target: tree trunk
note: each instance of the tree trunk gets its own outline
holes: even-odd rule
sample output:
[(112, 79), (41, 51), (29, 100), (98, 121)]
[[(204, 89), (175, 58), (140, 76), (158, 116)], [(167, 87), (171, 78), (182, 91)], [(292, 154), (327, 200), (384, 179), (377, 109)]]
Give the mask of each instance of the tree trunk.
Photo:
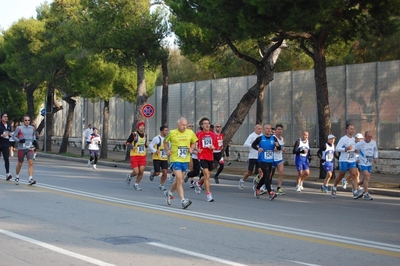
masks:
[(28, 109), (28, 115), (31, 119), (32, 122), (35, 118), (34, 107), (34, 91), (35, 91), (37, 87), (38, 86), (34, 84), (26, 85), (28, 84), (24, 84), (24, 90), (26, 94), (27, 105)]
[(327, 141), (327, 136), (332, 133), (331, 126), (330, 113), (328, 91), (327, 79), (326, 68), (326, 60), (324, 52), (324, 48), (326, 40), (330, 32), (325, 31), (321, 31), (319, 35), (315, 36), (313, 41), (314, 63), (314, 75), (316, 88), (317, 108), (318, 113), (319, 135), (319, 146)]
[(107, 100), (104, 101), (103, 116), (103, 129), (101, 137), (102, 137), (101, 143), (101, 147), (100, 158), (106, 159), (108, 156), (108, 147), (109, 129), (109, 101)]
[(168, 68), (167, 61), (168, 63), (168, 58), (163, 58), (162, 61), (162, 68), (163, 80), (162, 93), (161, 120), (161, 124), (163, 125), (167, 125), (168, 111), (168, 89), (169, 83)]
[(137, 93), (137, 101), (135, 109), (135, 114), (134, 121), (132, 125), (132, 131), (136, 130), (136, 126), (139, 121), (143, 121), (145, 120), (143, 116), (141, 111), (144, 104), (146, 104), (148, 97), (146, 89), (145, 74), (145, 70), (144, 61), (143, 59), (138, 61), (137, 68), (137, 80), (138, 84)]
[(260, 90), (259, 96), (257, 98), (256, 116), (256, 123), (261, 125), (263, 124), (264, 112), (264, 97), (265, 87), (261, 92)]
[(60, 146), (59, 153), (66, 153), (67, 151), (70, 133), (71, 132), (72, 124), (74, 117), (74, 112), (76, 105), (76, 101), (70, 97), (69, 96), (65, 97), (62, 99), (68, 103), (68, 106), (67, 119), (63, 135), (62, 141)]
[(51, 140), (53, 129), (52, 131), (53, 123), (53, 115), (52, 111), (53, 109), (53, 105), (54, 93), (55, 89), (52, 84), (49, 84), (48, 89), (46, 109), (46, 120), (45, 131), (46, 135), (45, 146), (45, 151), (52, 151), (52, 140)]

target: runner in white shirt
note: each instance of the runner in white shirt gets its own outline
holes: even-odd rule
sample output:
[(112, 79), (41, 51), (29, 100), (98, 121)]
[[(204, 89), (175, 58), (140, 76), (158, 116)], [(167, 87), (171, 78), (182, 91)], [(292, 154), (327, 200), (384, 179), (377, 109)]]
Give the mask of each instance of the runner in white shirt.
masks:
[(359, 182), (359, 185), (363, 184), (364, 190), (364, 200), (372, 200), (373, 198), (369, 195), (368, 190), (369, 185), (370, 175), (372, 171), (372, 163), (377, 163), (378, 155), (378, 151), (376, 143), (372, 138), (372, 131), (365, 131), (365, 137), (363, 141), (359, 142), (355, 145), (355, 150), (357, 154), (359, 154), (358, 160), (359, 168), (363, 178), (363, 180)]
[(355, 145), (355, 139), (353, 136), (355, 132), (355, 128), (351, 123), (346, 126), (346, 135), (341, 138), (338, 143), (336, 147), (336, 151), (340, 152), (339, 161), (339, 175), (335, 179), (334, 185), (332, 186), (331, 193), (331, 197), (335, 198), (336, 196), (337, 186), (344, 176), (347, 170), (350, 173), (353, 187), (353, 198), (357, 199), (363, 196), (363, 191), (357, 189), (358, 185), (357, 173), (356, 160), (356, 156), (354, 147)]
[(245, 142), (243, 146), (249, 148), (248, 161), (248, 169), (246, 173), (244, 174), (243, 178), (239, 180), (239, 189), (243, 189), (244, 187), (244, 183), (247, 178), (252, 175), (255, 166), (258, 171), (260, 176), (260, 173), (258, 164), (258, 151), (253, 149), (251, 146), (254, 141), (257, 137), (261, 136), (262, 131), (262, 127), (260, 124), (256, 124), (254, 128), (254, 132), (249, 135)]

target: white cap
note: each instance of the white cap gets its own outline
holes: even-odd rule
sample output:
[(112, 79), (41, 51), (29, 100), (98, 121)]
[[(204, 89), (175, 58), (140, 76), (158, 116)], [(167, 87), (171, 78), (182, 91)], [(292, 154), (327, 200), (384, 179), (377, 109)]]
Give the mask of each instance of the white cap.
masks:
[(328, 139), (336, 138), (335, 137), (335, 136), (331, 134), (329, 136), (328, 134)]
[(355, 136), (355, 138), (362, 139), (364, 139), (364, 137), (361, 133), (357, 133)]

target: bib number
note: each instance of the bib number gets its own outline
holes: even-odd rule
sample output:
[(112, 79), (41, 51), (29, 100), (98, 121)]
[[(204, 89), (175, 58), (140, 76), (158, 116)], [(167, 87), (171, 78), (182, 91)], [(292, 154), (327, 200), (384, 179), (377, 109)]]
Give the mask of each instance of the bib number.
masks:
[(268, 150), (264, 152), (264, 158), (265, 160), (269, 160), (273, 159), (273, 152), (272, 150)]
[(211, 146), (212, 142), (212, 139), (209, 137), (205, 137), (202, 141), (203, 147), (207, 147)]
[(165, 149), (161, 149), (163, 150), (160, 150), (160, 154), (161, 158), (166, 158), (167, 156), (166, 150)]
[(143, 145), (139, 145), (138, 147), (137, 145), (137, 150), (139, 154), (141, 154), (145, 152), (145, 146)]
[(188, 147), (178, 147), (178, 157), (181, 158), (186, 158), (188, 154)]

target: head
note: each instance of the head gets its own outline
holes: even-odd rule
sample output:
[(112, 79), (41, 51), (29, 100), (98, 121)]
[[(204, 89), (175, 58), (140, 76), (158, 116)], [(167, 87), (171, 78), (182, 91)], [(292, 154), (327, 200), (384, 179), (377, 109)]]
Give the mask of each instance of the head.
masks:
[(164, 125), (160, 127), (160, 134), (163, 138), (164, 137), (168, 134), (169, 130), (170, 129), (166, 126)]
[(200, 129), (206, 132), (210, 131), (210, 125), (211, 127), (210, 121), (207, 117), (203, 117), (199, 122)]
[(96, 134), (98, 133), (98, 128), (96, 127), (92, 127), (93, 133)]
[(272, 135), (272, 126), (269, 124), (265, 124), (267, 125), (264, 125), (263, 133), (268, 136)]
[(140, 133), (144, 133), (145, 129), (145, 123), (142, 121), (141, 121), (137, 123), (137, 128)]
[(31, 121), (29, 116), (28, 115), (24, 115), (26, 116), (23, 116), (23, 123), (26, 127), (27, 126), (30, 124), (30, 120)]
[(356, 143), (361, 141), (365, 138), (364, 137), (361, 133), (357, 133), (355, 136), (355, 141)]
[(351, 124), (347, 124), (346, 127), (346, 135), (349, 137), (353, 137), (354, 133), (355, 133), (355, 129), (353, 125)]
[(277, 124), (275, 127), (275, 135), (280, 136), (281, 136), (283, 132), (283, 128), (284, 128), (282, 124)]
[(276, 131), (275, 127), (272, 127), (271, 131), (274, 136), (276, 132)]
[(216, 123), (214, 126), (214, 129), (216, 133), (221, 133), (222, 129), (222, 127), (220, 123)]
[(364, 141), (367, 143), (369, 143), (372, 139), (373, 135), (372, 137), (372, 132), (370, 131), (366, 131), (364, 135), (365, 137)]
[(184, 132), (186, 130), (187, 126), (187, 122), (186, 118), (182, 117), (177, 120), (177, 125), (178, 129), (180, 132)]
[(263, 129), (261, 125), (260, 124), (256, 124), (254, 128), (254, 132), (258, 135), (260, 135), (262, 133), (262, 129)]
[(88, 128), (91, 129), (92, 129), (92, 124), (88, 124)]
[(8, 121), (8, 117), (7, 113), (3, 113), (2, 112), (1, 117), (2, 122), (6, 123)]
[(187, 125), (187, 129), (189, 129), (193, 131), (194, 130), (194, 126), (193, 123), (188, 123)]
[(335, 141), (335, 136), (331, 134), (329, 135), (328, 136), (328, 140), (326, 141), (330, 144), (333, 144)]
[(309, 136), (309, 132), (307, 130), (303, 130), (302, 132), (302, 136), (301, 137), (302, 141), (306, 141), (307, 140)]

